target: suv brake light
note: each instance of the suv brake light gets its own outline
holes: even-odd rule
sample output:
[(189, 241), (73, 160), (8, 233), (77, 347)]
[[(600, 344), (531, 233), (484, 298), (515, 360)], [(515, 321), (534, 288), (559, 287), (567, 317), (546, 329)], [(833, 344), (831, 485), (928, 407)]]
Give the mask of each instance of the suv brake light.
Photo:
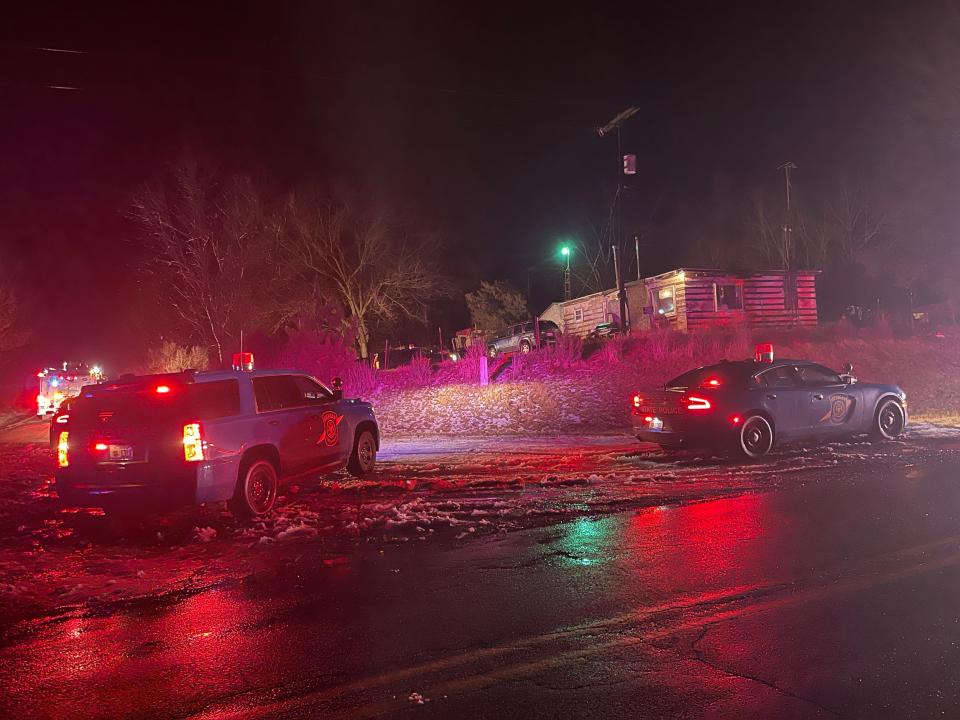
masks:
[(183, 435), (184, 457), (187, 462), (198, 462), (204, 460), (204, 442), (202, 436), (202, 431), (200, 423), (191, 423), (183, 425)]
[(711, 409), (712, 405), (709, 399), (693, 396), (689, 396), (684, 399), (687, 405), (687, 409), (691, 411), (702, 411)]
[(59, 468), (65, 468), (69, 466), (69, 446), (68, 441), (69, 435), (69, 431), (61, 431), (58, 436), (57, 453), (57, 460)]

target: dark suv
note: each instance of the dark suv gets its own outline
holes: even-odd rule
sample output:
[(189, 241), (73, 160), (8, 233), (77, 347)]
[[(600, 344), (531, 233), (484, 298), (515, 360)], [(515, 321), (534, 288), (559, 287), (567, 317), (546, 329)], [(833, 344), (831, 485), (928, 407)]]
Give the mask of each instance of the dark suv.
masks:
[(492, 358), (501, 353), (512, 352), (528, 353), (533, 349), (556, 343), (560, 336), (559, 327), (551, 321), (542, 320), (538, 322), (540, 336), (538, 345), (536, 334), (536, 323), (531, 321), (515, 324), (487, 343), (487, 355)]

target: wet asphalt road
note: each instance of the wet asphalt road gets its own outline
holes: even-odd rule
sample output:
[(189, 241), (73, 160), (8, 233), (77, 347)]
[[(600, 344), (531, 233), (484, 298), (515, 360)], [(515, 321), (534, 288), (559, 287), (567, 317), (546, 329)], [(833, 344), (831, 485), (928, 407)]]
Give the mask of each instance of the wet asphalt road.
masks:
[(0, 643), (0, 717), (201, 717), (208, 718), (303, 717), (957, 717), (960, 707), (960, 458), (951, 446), (907, 443), (902, 458), (878, 463), (855, 457), (829, 482), (812, 481), (688, 504), (648, 507), (454, 542), (358, 545), (345, 551), (319, 553), (311, 543), (289, 545), (246, 572), (192, 590), (80, 607), (18, 623), (5, 630)]

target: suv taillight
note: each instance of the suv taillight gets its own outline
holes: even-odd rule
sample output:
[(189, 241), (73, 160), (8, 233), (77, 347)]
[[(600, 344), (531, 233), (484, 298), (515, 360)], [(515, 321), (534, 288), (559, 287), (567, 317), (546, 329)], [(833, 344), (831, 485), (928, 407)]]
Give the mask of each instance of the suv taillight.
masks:
[(183, 426), (183, 437), (184, 457), (187, 462), (198, 462), (204, 460), (204, 442), (202, 436), (202, 429), (200, 423), (188, 423)]
[(69, 446), (68, 441), (69, 435), (69, 431), (61, 431), (58, 436), (57, 451), (57, 460), (59, 468), (65, 468), (69, 466)]

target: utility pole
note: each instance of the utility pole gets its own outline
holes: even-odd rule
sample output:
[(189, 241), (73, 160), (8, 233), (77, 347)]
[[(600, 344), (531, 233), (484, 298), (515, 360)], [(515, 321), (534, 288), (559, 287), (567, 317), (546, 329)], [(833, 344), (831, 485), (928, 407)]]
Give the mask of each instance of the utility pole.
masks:
[(617, 282), (617, 291), (619, 302), (621, 332), (629, 333), (629, 324), (627, 316), (627, 305), (623, 277), (619, 269), (619, 256), (623, 251), (622, 222), (622, 210), (623, 176), (628, 172), (635, 173), (635, 158), (629, 163), (622, 151), (622, 137), (621, 130), (623, 123), (639, 111), (638, 107), (630, 107), (620, 113), (605, 125), (597, 130), (599, 137), (604, 137), (615, 129), (617, 134), (618, 163), (617, 186), (615, 201), (614, 235), (612, 244)]
[(641, 280), (640, 260), (639, 247), (639, 235), (634, 235), (637, 270), (637, 281)]
[(787, 265), (789, 265), (783, 269), (790, 270), (793, 263), (793, 250), (792, 237), (791, 214), (791, 190), (790, 171), (798, 168), (793, 162), (787, 161), (777, 168), (783, 170), (785, 183), (785, 212), (783, 228), (783, 236), (784, 258)]

